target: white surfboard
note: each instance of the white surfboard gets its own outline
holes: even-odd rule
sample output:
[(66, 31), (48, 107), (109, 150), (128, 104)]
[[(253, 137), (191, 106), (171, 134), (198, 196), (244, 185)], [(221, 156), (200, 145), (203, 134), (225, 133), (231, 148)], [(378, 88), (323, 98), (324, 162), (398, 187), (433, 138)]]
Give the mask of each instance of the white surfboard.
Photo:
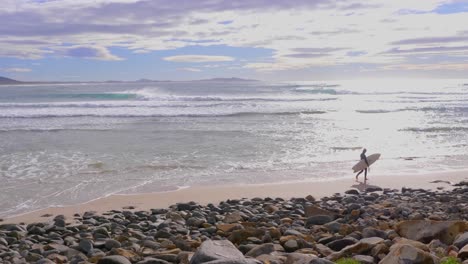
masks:
[[(353, 171), (356, 172), (360, 171), (368, 167), (365, 161), (363, 160), (362, 160), (357, 163), (357, 164), (352, 167)], [(380, 153), (377, 153), (367, 156), (367, 160), (369, 164), (369, 166), (376, 162), (380, 157), (381, 155)]]

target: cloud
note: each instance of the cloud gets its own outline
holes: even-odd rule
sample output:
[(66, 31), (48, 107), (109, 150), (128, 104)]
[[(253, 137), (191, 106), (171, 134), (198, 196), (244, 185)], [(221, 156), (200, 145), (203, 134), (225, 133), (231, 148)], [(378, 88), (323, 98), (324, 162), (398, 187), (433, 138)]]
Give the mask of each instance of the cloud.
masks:
[(194, 63), (215, 62), (222, 62), (233, 61), (236, 59), (235, 58), (227, 56), (223, 56), (203, 55), (178, 55), (176, 56), (172, 56), (163, 58), (164, 60), (174, 62), (183, 62)]
[(305, 59), (310, 58), (314, 58), (323, 57), (329, 55), (326, 53), (296, 53), (292, 54), (287, 54), (283, 56), (287, 57), (296, 58), (301, 58)]
[(179, 70), (194, 72), (201, 72), (201, 69), (195, 68), (179, 68)]
[(384, 65), (383, 69), (388, 70), (409, 70), (428, 71), (441, 70), (460, 71), (464, 71), (468, 70), (468, 63), (441, 63), (439, 64), (401, 64), (385, 66)]
[[(466, 20), (466, 13), (452, 12), (456, 5), (443, 6), (455, 2), (446, 0), (376, 0), (369, 4), (354, 0), (298, 0), (294, 1), (272, 0), (214, 0), (186, 1), (160, 0), (98, 0), (26, 1), (3, 0), (0, 9), (0, 56), (27, 59), (36, 59), (60, 56), (116, 61), (124, 59), (111, 53), (113, 47), (138, 54), (147, 52), (171, 50), (171, 56), (163, 59), (175, 62), (213, 62), (233, 61), (233, 57), (204, 55), (182, 55), (178, 49), (183, 47), (215, 45), (219, 46), (264, 49), (272, 52), (264, 58), (258, 58), (253, 54), (235, 56), (237, 60), (245, 59), (243, 68), (254, 71), (291, 70), (333, 65), (338, 69), (344, 65), (352, 65), (358, 63), (392, 65), (411, 64), (412, 55), (449, 52), (451, 57), (447, 63), (454, 64), (464, 56), (462, 47), (468, 46), (468, 33), (464, 24), (460, 22)], [(439, 14), (442, 9), (450, 11)], [(196, 54), (201, 52), (195, 51), (188, 54)], [(443, 64), (440, 60), (433, 64)]]
[(33, 69), (25, 68), (11, 67), (13, 68), (0, 68), (3, 72), (14, 73), (22, 73), (31, 72), (32, 70)]
[(121, 58), (112, 54), (111, 53), (108, 49), (104, 47), (94, 46), (73, 46), (69, 47), (66, 47), (62, 49), (59, 53), (64, 56), (69, 57), (80, 58), (111, 61), (116, 61), (123, 60), (123, 58)]
[(394, 48), (386, 52), (386, 53), (393, 54), (403, 54), (422, 53), (436, 53), (451, 52), (466, 51), (468, 50), (468, 46), (464, 46), (446, 47), (440, 46), (438, 47), (428, 47), (420, 48), (406, 49)]
[(397, 41), (390, 43), (393, 45), (402, 45), (421, 44), (437, 44), (441, 43), (458, 42), (468, 41), (468, 36), (448, 36), (446, 37), (430, 37), (416, 38), (406, 39)]

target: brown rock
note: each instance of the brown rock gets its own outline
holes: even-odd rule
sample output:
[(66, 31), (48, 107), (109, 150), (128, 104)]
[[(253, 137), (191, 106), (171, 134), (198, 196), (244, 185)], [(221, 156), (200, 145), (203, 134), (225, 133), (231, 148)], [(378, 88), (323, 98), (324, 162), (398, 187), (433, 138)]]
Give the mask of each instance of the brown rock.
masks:
[(308, 217), (320, 215), (325, 215), (334, 217), (336, 215), (335, 213), (321, 208), (314, 205), (306, 205), (304, 210), (306, 218), (307, 217)]
[(224, 233), (228, 233), (234, 230), (241, 229), (243, 229), (243, 226), (240, 224), (220, 224), (216, 225), (216, 227), (217, 229), (223, 231)]
[(406, 244), (398, 245), (391, 250), (388, 255), (379, 262), (379, 264), (386, 264), (405, 263), (409, 263), (432, 264), (438, 264), (440, 259), (424, 251), (410, 245)]

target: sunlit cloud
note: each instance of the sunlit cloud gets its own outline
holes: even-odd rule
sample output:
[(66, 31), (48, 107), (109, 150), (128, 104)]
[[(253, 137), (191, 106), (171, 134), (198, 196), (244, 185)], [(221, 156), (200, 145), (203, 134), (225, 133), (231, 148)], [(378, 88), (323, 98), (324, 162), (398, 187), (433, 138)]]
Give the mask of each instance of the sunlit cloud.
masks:
[(192, 68), (189, 67), (185, 68), (179, 68), (179, 70), (193, 72), (201, 72), (201, 69), (196, 68)]
[(9, 73), (25, 73), (33, 71), (31, 70), (33, 69), (25, 68), (11, 67), (13, 68), (0, 68), (0, 72), (1, 71)]

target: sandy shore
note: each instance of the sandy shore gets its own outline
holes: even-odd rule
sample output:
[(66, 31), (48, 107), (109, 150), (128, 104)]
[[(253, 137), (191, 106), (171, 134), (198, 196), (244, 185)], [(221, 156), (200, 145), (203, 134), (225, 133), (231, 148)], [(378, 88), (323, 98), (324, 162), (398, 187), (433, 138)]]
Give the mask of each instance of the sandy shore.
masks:
[[(306, 182), (275, 184), (229, 186), (197, 186), (170, 192), (126, 195), (115, 195), (91, 201), (87, 203), (65, 207), (52, 207), (5, 219), (3, 223), (29, 223), (50, 221), (55, 215), (65, 215), (70, 221), (75, 213), (81, 214), (87, 211), (102, 213), (113, 209), (120, 210), (125, 207), (132, 206), (137, 210), (147, 210), (153, 208), (165, 208), (176, 203), (192, 201), (202, 204), (217, 203), (223, 200), (232, 199), (262, 197), (281, 197), (287, 199), (294, 197), (303, 197), (310, 195), (318, 198), (336, 193), (341, 193), (352, 188), (363, 189), (369, 186), (377, 186), (384, 188), (399, 189), (404, 187), (430, 189), (435, 190), (439, 187), (449, 190), (453, 187), (445, 181), (455, 183), (468, 179), (468, 171), (435, 173), (416, 175), (400, 175), (396, 176), (380, 175), (370, 175), (370, 180), (365, 183), (363, 181), (357, 182), (353, 178), (322, 182)], [(444, 182), (430, 183), (434, 181), (442, 181)], [(47, 217), (42, 215), (52, 215)]]

